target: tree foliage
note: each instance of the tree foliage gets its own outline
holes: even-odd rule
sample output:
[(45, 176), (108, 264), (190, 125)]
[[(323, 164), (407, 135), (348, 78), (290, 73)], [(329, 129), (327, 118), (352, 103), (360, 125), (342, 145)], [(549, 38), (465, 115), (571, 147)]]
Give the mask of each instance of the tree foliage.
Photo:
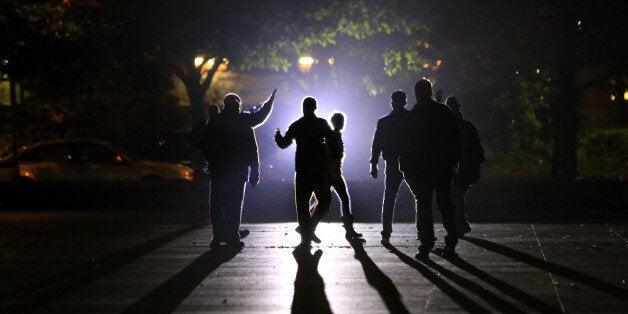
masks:
[[(295, 62), (302, 54), (313, 54), (334, 58), (339, 63), (363, 70), (360, 77), (375, 76), (384, 74), (393, 75), (401, 70), (419, 72), (426, 58), (422, 53), (426, 44), (424, 38), (429, 29), (415, 16), (403, 9), (410, 7), (410, 1), (397, 0), (385, 3), (378, 1), (347, 1), (327, 0), (312, 2), (298, 2), (283, 0), (266, 1), (263, 5), (250, 1), (239, 0), (226, 2), (204, 1), (188, 1), (183, 5), (177, 1), (138, 1), (132, 6), (135, 10), (134, 23), (130, 24), (128, 38), (143, 55), (159, 63), (171, 65), (174, 73), (185, 83), (193, 109), (193, 114), (198, 117), (202, 114), (202, 99), (209, 87), (219, 63), (228, 60), (230, 68), (242, 71), (268, 70), (285, 73), (296, 71)], [(203, 67), (194, 64), (195, 56), (204, 56), (204, 61), (217, 63), (205, 74), (201, 72)], [(355, 66), (356, 61), (367, 67)]]
[[(479, 2), (457, 1), (442, 2), (434, 8), (432, 42), (445, 61), (439, 74), (446, 78), (441, 86), (450, 93), (460, 94), (461, 99), (468, 99), (469, 105), (465, 110), (479, 122), (481, 131), (486, 126), (491, 137), (487, 146), (504, 151), (504, 144), (513, 141), (510, 153), (531, 151), (515, 149), (519, 144), (512, 134), (538, 134), (539, 138), (552, 146), (549, 156), (554, 177), (575, 178), (578, 172), (576, 159), (580, 136), (581, 118), (579, 108), (587, 88), (607, 84), (608, 78), (626, 75), (626, 59), (621, 46), (625, 44), (625, 27), (621, 28), (623, 16), (618, 3), (604, 1), (600, 2), (582, 1), (519, 2), (487, 1)], [(506, 133), (497, 130), (507, 130), (513, 119), (494, 120), (496, 112), (510, 112), (516, 121), (526, 121), (528, 117), (535, 119), (538, 129), (515, 124), (513, 129)], [(589, 70), (593, 68), (598, 70), (594, 76)], [(537, 155), (539, 159), (544, 159), (544, 155)], [(586, 80), (579, 79), (583, 73)]]

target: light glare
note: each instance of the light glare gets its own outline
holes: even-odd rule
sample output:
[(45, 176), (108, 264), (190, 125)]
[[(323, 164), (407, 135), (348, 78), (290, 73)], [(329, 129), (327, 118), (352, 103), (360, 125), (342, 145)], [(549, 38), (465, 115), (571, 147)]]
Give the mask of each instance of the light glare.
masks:
[(298, 67), (301, 72), (309, 72), (311, 69), (313, 64), (316, 63), (316, 60), (310, 56), (303, 56), (299, 58), (298, 63)]
[(314, 63), (314, 59), (312, 57), (308, 56), (304, 56), (299, 59), (299, 64), (306, 66), (308, 65), (312, 65)]
[(195, 67), (199, 67), (203, 62), (204, 58), (205, 57), (197, 56), (194, 60)]

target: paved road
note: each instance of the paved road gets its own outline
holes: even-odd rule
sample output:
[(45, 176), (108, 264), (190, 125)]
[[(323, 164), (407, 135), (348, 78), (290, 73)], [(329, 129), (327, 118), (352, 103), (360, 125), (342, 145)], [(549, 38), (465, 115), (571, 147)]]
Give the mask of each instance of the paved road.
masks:
[[(175, 212), (115, 211), (49, 212), (0, 212), (0, 230), (2, 234), (0, 250), (0, 312), (87, 313), (251, 312), (308, 312), (360, 313), (489, 312), (624, 312), (628, 306), (628, 223), (563, 224), (474, 224), (472, 233), (458, 245), (459, 258), (444, 259), (435, 252), (427, 262), (413, 260), (417, 244), (413, 224), (396, 223), (390, 248), (379, 244), (379, 223), (359, 223), (356, 228), (365, 234), (366, 243), (349, 243), (343, 237), (343, 231), (339, 223), (322, 223), (318, 232), (323, 242), (308, 252), (294, 252), (299, 237), (294, 231), (295, 223), (246, 224), (252, 234), (244, 240), (247, 246), (239, 252), (226, 249), (210, 250), (208, 246), (212, 226), (198, 222), (203, 220)], [(442, 226), (437, 225), (437, 237), (443, 239)]]

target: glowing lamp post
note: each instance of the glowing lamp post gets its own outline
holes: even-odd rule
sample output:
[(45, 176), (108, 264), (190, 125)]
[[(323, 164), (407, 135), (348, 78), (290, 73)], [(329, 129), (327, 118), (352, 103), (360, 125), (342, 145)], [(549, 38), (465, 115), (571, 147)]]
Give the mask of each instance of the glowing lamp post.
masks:
[(203, 61), (205, 60), (205, 57), (200, 55), (194, 58), (194, 64), (197, 69), (202, 66), (201, 70), (200, 68), (200, 73), (203, 74), (210, 70), (214, 65), (215, 64), (215, 60), (214, 58), (207, 60), (203, 65)]
[(312, 66), (315, 62), (315, 60), (310, 56), (304, 56), (298, 59), (298, 67), (301, 72), (308, 72), (311, 70)]

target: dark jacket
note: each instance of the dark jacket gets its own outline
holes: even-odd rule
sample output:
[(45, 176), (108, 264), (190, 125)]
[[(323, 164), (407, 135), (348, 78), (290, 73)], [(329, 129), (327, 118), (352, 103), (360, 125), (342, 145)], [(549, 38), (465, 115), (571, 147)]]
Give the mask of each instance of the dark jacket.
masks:
[(275, 141), (280, 148), (287, 148), (295, 139), (297, 144), (295, 160), (295, 169), (297, 173), (326, 173), (327, 169), (327, 163), (325, 151), (325, 141), (332, 137), (332, 130), (326, 120), (315, 116), (304, 116), (291, 124), (283, 137), (278, 133), (275, 137)]
[(417, 103), (410, 112), (405, 125), (405, 130), (404, 143), (400, 159), (400, 167), (405, 176), (411, 175), (423, 178), (438, 179), (452, 177), (451, 168), (456, 166), (460, 159), (461, 149), (460, 134), (455, 117), (449, 108), (443, 104), (430, 99), (421, 103)]
[(406, 109), (394, 110), (387, 115), (379, 119), (374, 133), (372, 142), (370, 164), (377, 164), (380, 154), (387, 161), (399, 157), (404, 143), (404, 129), (405, 121), (408, 117), (408, 112)]
[(484, 152), (476, 127), (470, 122), (463, 119), (459, 119), (458, 123), (461, 135), (461, 158), (459, 166), (459, 175), (466, 179), (467, 182), (472, 183), (476, 183), (480, 176), (480, 164), (485, 161)]
[(256, 181), (259, 176), (259, 159), (257, 143), (254, 132), (250, 124), (249, 116), (244, 114), (237, 114), (221, 113), (214, 119), (209, 122), (205, 130), (200, 146), (204, 158), (208, 161), (210, 174), (210, 178), (230, 178), (240, 180), (244, 182), (248, 180)]

